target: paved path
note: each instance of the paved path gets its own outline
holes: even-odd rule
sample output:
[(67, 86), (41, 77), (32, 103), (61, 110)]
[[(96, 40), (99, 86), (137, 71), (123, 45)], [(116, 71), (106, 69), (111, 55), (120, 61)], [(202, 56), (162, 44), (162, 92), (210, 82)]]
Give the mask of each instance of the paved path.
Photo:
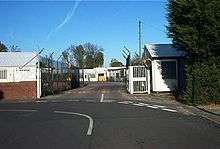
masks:
[(137, 101), (126, 99), (121, 93), (123, 86), (117, 83), (104, 83), (102, 84), (93, 84), (86, 87), (66, 92), (65, 94), (49, 97), (42, 102), (30, 103), (0, 103), (0, 148), (8, 149), (6, 148), (15, 149), (20, 148), (25, 149), (34, 148), (49, 148), (58, 149), (62, 148), (69, 149), (125, 149), (165, 148), (174, 149), (178, 148), (187, 149), (193, 148), (210, 149), (219, 148), (220, 144), (220, 126), (206, 119), (191, 114), (187, 115), (169, 105), (160, 105), (153, 103), (148, 103), (141, 101)]

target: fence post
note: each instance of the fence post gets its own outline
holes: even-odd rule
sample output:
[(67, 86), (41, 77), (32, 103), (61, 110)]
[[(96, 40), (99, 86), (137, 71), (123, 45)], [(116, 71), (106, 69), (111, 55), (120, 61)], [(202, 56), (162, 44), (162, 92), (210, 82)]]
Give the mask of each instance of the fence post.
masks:
[(59, 76), (58, 78), (59, 74), (59, 62), (57, 58), (57, 68), (56, 72), (57, 70), (57, 75), (56, 79), (57, 83), (57, 91), (59, 91)]

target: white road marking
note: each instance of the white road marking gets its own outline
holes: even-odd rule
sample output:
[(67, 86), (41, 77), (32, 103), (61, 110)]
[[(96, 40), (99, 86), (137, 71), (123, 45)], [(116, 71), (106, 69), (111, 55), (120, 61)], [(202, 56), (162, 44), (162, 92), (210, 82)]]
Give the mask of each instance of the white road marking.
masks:
[(155, 109), (159, 108), (158, 107), (150, 105), (147, 106), (147, 107)]
[(60, 111), (54, 111), (54, 113), (64, 114), (75, 115), (81, 116), (85, 117), (89, 119), (89, 126), (87, 131), (87, 135), (90, 136), (92, 133), (93, 127), (93, 123), (94, 123), (92, 118), (88, 115), (79, 113), (72, 112)]
[(32, 110), (18, 109), (0, 109), (0, 112), (37, 112), (37, 110)]
[(150, 104), (142, 103), (138, 103), (139, 105), (148, 106)]
[(103, 102), (104, 98), (104, 94), (101, 94), (101, 97), (100, 102)]
[(38, 100), (35, 102), (40, 103), (46, 103), (48, 101), (44, 100)]
[(172, 112), (177, 112), (177, 110), (170, 109), (164, 108), (162, 108), (162, 110)]
[(158, 105), (152, 105), (159, 108), (164, 108), (166, 106)]
[(119, 102), (117, 103), (124, 104), (132, 104), (134, 102), (130, 101), (121, 101), (123, 102)]
[(115, 102), (115, 100), (106, 100), (106, 99), (102, 102), (108, 103)]
[(132, 105), (139, 106), (146, 106), (144, 105), (139, 103), (135, 103)]

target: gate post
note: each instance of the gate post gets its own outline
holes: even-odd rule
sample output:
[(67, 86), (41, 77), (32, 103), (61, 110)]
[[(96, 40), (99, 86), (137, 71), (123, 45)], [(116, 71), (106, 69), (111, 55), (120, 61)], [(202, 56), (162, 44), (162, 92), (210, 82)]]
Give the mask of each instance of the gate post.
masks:
[(151, 70), (147, 69), (147, 84), (148, 94), (150, 94), (150, 71)]
[(133, 94), (134, 89), (133, 88), (133, 66), (129, 66), (129, 86), (130, 94)]

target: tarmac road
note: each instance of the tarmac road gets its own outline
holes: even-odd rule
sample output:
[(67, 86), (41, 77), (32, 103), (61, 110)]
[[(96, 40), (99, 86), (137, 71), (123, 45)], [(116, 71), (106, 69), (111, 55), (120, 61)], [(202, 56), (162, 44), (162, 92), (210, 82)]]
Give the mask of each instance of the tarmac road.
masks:
[(120, 92), (123, 88), (121, 83), (102, 83), (98, 84), (93, 84), (86, 87), (70, 91), (64, 94), (51, 97), (48, 98), (47, 102), (23, 103), (0, 103), (0, 149), (22, 149), (39, 148), (46, 149), (48, 148), (59, 149), (135, 149), (171, 148), (189, 149), (193, 148), (208, 149), (220, 148), (220, 129), (219, 125), (208, 120), (194, 115), (185, 115), (174, 109), (160, 105), (153, 105), (145, 103), (135, 103), (131, 101), (126, 101)]

